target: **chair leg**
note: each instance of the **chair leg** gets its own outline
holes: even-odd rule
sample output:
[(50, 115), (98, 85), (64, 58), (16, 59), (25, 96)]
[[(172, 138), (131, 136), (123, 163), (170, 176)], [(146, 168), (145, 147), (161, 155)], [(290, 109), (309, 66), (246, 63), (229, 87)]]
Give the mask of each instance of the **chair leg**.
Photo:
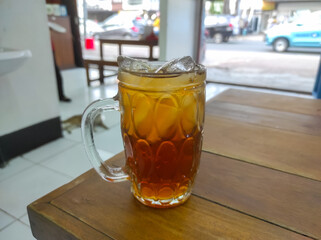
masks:
[(99, 67), (99, 78), (100, 84), (104, 84), (104, 68), (102, 64), (100, 64)]
[(85, 65), (86, 73), (87, 82), (87, 86), (90, 86), (90, 82), (89, 71), (89, 64), (86, 63)]

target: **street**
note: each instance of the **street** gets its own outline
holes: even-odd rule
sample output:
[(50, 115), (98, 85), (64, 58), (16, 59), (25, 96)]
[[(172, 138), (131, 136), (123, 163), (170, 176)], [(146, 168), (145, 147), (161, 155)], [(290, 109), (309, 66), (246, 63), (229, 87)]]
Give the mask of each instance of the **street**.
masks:
[(206, 46), (206, 53), (203, 63), (208, 69), (208, 81), (222, 83), (236, 84), (261, 87), (275, 89), (287, 90), (301, 92), (311, 93), (315, 80), (320, 59), (320, 48), (303, 48), (289, 49), (289, 51), (284, 53), (277, 53), (273, 51), (271, 46), (266, 46), (261, 35), (260, 36), (232, 37), (228, 43), (217, 44), (208, 42)]
[[(247, 36), (237, 36), (231, 37), (230, 41), (226, 43), (218, 44), (207, 42), (205, 57), (202, 63), (208, 68), (207, 77), (208, 82), (242, 85), (281, 90), (291, 91), (310, 94), (314, 85), (319, 64), (320, 58), (320, 48), (303, 48), (289, 49), (289, 51), (284, 53), (277, 53), (272, 51), (272, 46), (266, 46), (261, 35), (249, 35)], [(148, 57), (148, 47), (140, 46), (123, 46), (123, 55), (138, 57)], [(103, 49), (104, 53), (104, 60), (116, 60), (118, 55), (118, 47), (115, 45), (106, 44)], [(95, 41), (95, 50), (84, 50), (83, 54), (85, 59), (99, 59), (99, 41)], [(154, 47), (154, 57), (158, 57), (159, 53), (159, 47)]]

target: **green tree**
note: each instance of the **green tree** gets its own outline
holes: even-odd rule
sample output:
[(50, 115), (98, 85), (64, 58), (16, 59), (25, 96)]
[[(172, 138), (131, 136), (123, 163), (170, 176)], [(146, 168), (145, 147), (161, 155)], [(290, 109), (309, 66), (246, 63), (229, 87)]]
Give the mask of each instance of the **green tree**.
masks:
[(212, 15), (216, 14), (215, 13), (214, 1), (211, 1), (211, 5), (209, 11), (210, 14)]
[[(210, 1), (211, 3), (210, 7), (209, 12), (211, 15), (218, 14), (222, 14), (223, 10), (224, 0), (212, 0)], [(228, 1), (230, 0), (226, 0)]]

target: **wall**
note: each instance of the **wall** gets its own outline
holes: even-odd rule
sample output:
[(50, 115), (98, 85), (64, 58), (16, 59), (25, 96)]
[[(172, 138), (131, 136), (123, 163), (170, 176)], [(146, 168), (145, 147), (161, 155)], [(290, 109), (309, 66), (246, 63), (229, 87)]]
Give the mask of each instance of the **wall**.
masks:
[(290, 11), (297, 10), (307, 10), (316, 11), (321, 10), (321, 5), (320, 1), (313, 1), (309, 2), (308, 1), (304, 2), (282, 2), (278, 3), (277, 8), (278, 12), (280, 12), (289, 13)]
[(33, 56), (20, 68), (16, 71), (0, 77), (0, 136), (16, 131), (46, 120), (59, 116), (57, 89), (56, 84), (51, 48), (49, 30), (47, 24), (47, 19), (45, 5), (45, 1), (41, 0), (0, 0), (0, 47), (24, 49), (30, 49)]
[(160, 12), (161, 16), (160, 29), (159, 43), (160, 51), (160, 60), (170, 60), (174, 58), (185, 56), (192, 56), (195, 60), (197, 56), (196, 52), (198, 47), (199, 30), (198, 25), (200, 20), (199, 11), (200, 4), (202, 4), (202, 1), (196, 0), (177, 0), (173, 1), (167, 0), (160, 0)]
[(45, 1), (41, 0), (0, 0), (0, 47), (23, 49), (27, 49), (31, 50), (33, 56), (25, 62), (23, 66), (14, 72), (4, 76), (0, 76), (0, 167), (4, 165), (5, 161), (31, 150), (45, 143), (61, 137), (61, 128), (59, 114), (59, 104), (50, 39), (49, 31), (46, 14)]

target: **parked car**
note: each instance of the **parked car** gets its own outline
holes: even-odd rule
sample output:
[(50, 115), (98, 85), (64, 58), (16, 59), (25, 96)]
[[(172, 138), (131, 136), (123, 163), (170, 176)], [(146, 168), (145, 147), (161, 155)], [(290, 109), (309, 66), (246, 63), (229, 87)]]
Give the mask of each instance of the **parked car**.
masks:
[(288, 23), (276, 25), (269, 29), (265, 33), (265, 44), (273, 46), (273, 50), (277, 52), (285, 52), (290, 47), (321, 47), (321, 11), (317, 11), (294, 21), (292, 23)]
[[(104, 29), (96, 22), (92, 20), (88, 19), (86, 21), (86, 34), (89, 36), (93, 36), (98, 33), (104, 32)], [(81, 35), (84, 35), (84, 21), (85, 20), (81, 19), (79, 21), (79, 30)]]
[(94, 35), (96, 36), (102, 37), (123, 38), (136, 38), (141, 34), (143, 33), (144, 29), (144, 23), (142, 19), (138, 17), (136, 12), (121, 12), (112, 15), (101, 22), (99, 24), (104, 30), (105, 31), (101, 32), (98, 33)]
[(204, 21), (206, 38), (207, 37), (209, 39), (213, 39), (215, 43), (217, 43), (228, 42), (228, 41), (230, 37), (233, 33), (233, 28), (232, 19), (233, 17), (229, 15), (209, 15), (207, 16), (206, 16)]

